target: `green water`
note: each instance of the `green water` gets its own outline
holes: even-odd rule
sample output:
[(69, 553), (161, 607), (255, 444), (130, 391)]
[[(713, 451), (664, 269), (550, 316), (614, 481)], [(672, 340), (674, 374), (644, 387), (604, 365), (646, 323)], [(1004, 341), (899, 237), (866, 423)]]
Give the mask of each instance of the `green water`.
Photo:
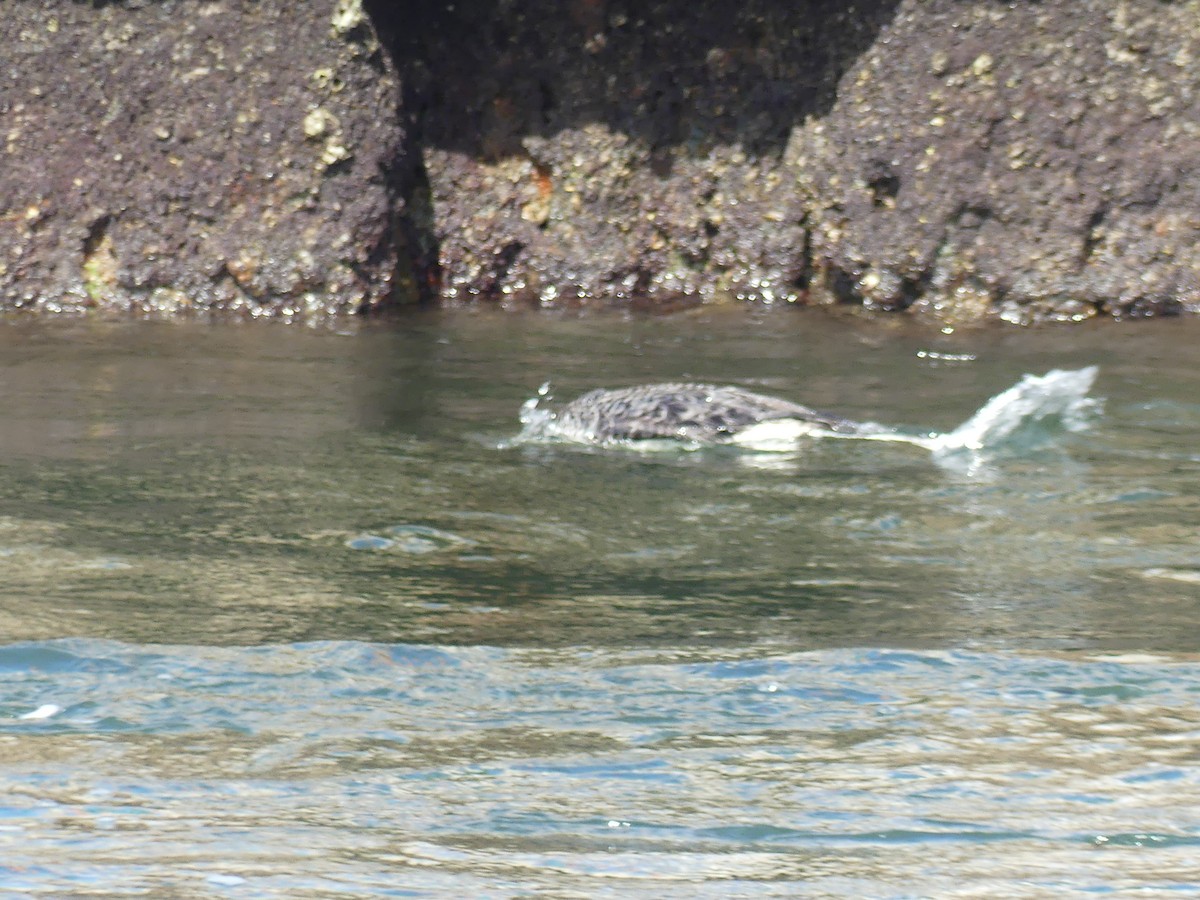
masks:
[[(359, 896), (1043, 896), (1135, 888), (1147, 896), (1200, 889), (1200, 774), (1194, 764), (1200, 604), (1200, 371), (1192, 363), (1198, 326), (1187, 319), (1044, 331), (990, 330), (943, 335), (893, 320), (859, 323), (799, 312), (725, 310), (661, 319), (456, 313), (325, 330), (263, 325), (8, 323), (0, 327), (0, 791), (0, 893), (292, 897)], [(514, 443), (520, 406), (546, 381), (563, 401), (594, 387), (686, 379), (735, 383), (849, 416), (919, 431), (948, 431), (1026, 373), (1098, 365), (1102, 410), (1084, 432), (1051, 429), (998, 448), (973, 472), (945, 468), (915, 446), (820, 440), (791, 455), (709, 450), (658, 453)]]
[[(13, 641), (83, 634), (132, 641), (247, 644), (332, 638), (534, 646), (776, 642), (787, 647), (870, 645), (1196, 649), (1193, 632), (1177, 627), (1192, 611), (1197, 471), (1188, 436), (1200, 423), (1185, 322), (1083, 332), (990, 332), (957, 338), (878, 327), (836, 327), (816, 317), (781, 313), (756, 320), (734, 315), (660, 320), (576, 320), (478, 315), (418, 320), (343, 334), (277, 327), (41, 326), (0, 330), (5, 425), (0, 439), (5, 631)], [(999, 460), (986, 478), (947, 473), (918, 448), (820, 441), (795, 457), (722, 451), (653, 455), (544, 446), (497, 449), (518, 432), (517, 409), (546, 380), (564, 400), (594, 386), (683, 378), (733, 381), (852, 416), (918, 429), (949, 429), (1023, 373), (1097, 363), (1103, 367), (1096, 392), (1108, 402), (1093, 430)], [(355, 550), (353, 540), (398, 528), (421, 546)]]

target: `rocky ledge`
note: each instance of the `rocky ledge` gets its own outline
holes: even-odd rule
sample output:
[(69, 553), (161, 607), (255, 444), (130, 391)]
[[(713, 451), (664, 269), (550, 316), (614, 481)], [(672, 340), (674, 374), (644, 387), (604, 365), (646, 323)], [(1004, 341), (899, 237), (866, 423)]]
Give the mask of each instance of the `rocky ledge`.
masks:
[(951, 324), (998, 317), (1012, 322), (1158, 314), (1200, 309), (1200, 0), (884, 0), (726, 3), (715, 0), (460, 2), (151, 0), (83, 4), (65, 0), (31, 0), (9, 6), (0, 22), (0, 141), (0, 307), (51, 311), (126, 310), (175, 314), (207, 309), (297, 317), (381, 310), (425, 302), (490, 302), (543, 306), (628, 304), (659, 308), (732, 299), (905, 311)]

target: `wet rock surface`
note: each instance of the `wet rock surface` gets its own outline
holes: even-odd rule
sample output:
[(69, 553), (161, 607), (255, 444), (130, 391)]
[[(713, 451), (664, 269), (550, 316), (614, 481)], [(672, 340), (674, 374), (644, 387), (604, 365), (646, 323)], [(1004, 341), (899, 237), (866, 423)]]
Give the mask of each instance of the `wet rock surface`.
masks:
[(905, 3), (881, 36), (843, 80), (832, 113), (800, 135), (796, 168), (808, 202), (816, 286), (835, 298), (886, 309), (914, 306), (956, 321), (994, 314), (1013, 321), (1163, 313), (1200, 306), (1200, 2)]
[(0, 75), (4, 167), (0, 168), (0, 306), (40, 309), (230, 310), (294, 316), (373, 310), (425, 300), (550, 306), (641, 305), (653, 308), (734, 299), (904, 311), (952, 324), (996, 317), (1017, 322), (1200, 309), (1200, 0), (1016, 0), (887, 0), (730, 3), (464, 0), (457, 3), (332, 0), (300, 5), (203, 0), (90, 4), (32, 0), (9, 6), (0, 22), (0, 46), (10, 63)]
[(930, 2), (686, 4), (667, 1), (648, 4), (601, 3), (432, 6), (411, 41), (393, 44), (417, 96), (444, 274), (443, 295), (561, 305), (590, 300), (658, 303), (740, 297), (919, 311), (953, 323), (995, 316), (1015, 321), (1171, 312), (1200, 305), (1200, 141), (1200, 4), (1193, 2)]
[(454, 299), (484, 298), (558, 305), (598, 300), (668, 304), (676, 300), (730, 298), (798, 300), (807, 281), (803, 198), (786, 151), (795, 129), (830, 112), (839, 80), (892, 16), (894, 3), (696, 3), (684, 0), (639, 3), (535, 0), (519, 4), (427, 3), (417, 24), (375, 4), (411, 92), (432, 191), (436, 232), (443, 268), (443, 296)]
[(6, 4), (0, 27), (5, 66), (0, 76), (0, 153), (0, 302), (5, 308), (135, 310), (175, 314), (197, 309), (229, 309), (249, 314), (302, 315), (346, 312), (392, 302), (416, 288), (403, 199), (410, 160), (399, 118), (399, 83), (361, 8), (352, 2), (168, 2), (83, 3), (45, 0)]

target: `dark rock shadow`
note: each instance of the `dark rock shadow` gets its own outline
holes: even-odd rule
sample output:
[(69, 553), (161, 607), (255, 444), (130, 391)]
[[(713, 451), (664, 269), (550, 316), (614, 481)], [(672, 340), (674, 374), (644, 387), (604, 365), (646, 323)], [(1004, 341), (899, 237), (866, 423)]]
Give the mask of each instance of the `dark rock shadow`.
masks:
[(663, 152), (652, 160), (656, 175), (669, 175), (676, 152), (699, 157), (716, 145), (737, 143), (751, 155), (779, 154), (794, 125), (830, 110), (842, 75), (894, 15), (899, 0), (851, 3), (828, 0), (788, 3), (753, 0), (737, 3), (660, 0), (652, 3), (536, 0), (527, 3), (424, 0), (406, 4), (369, 0), (365, 4), (403, 79), (410, 127), (419, 144), (490, 160), (521, 153), (523, 137), (552, 137), (562, 131), (599, 123)]

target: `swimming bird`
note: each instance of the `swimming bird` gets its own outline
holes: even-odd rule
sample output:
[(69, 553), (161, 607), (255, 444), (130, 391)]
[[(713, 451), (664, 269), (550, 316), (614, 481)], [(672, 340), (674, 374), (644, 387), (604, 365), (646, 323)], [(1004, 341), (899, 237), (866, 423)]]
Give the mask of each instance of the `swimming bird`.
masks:
[(572, 439), (596, 442), (677, 439), (707, 443), (724, 443), (735, 439), (738, 434), (753, 426), (766, 422), (784, 420), (796, 423), (807, 430), (846, 434), (857, 434), (860, 426), (852, 421), (813, 410), (800, 404), (737, 387), (694, 383), (662, 383), (623, 388), (593, 390), (566, 404), (554, 414), (554, 431)]
[(642, 443), (647, 449), (664, 440), (695, 444), (734, 444), (747, 449), (791, 452), (807, 437), (838, 437), (909, 444), (929, 450), (941, 461), (964, 456), (971, 459), (1002, 446), (1011, 435), (1042, 422), (1057, 420), (1066, 431), (1085, 429), (1102, 402), (1087, 397), (1099, 370), (1095, 365), (1076, 370), (1053, 370), (1041, 376), (1027, 374), (1011, 387), (989, 399), (973, 416), (952, 431), (913, 434), (873, 422), (855, 421), (811, 409), (794, 402), (733, 386), (696, 383), (664, 383), (591, 391), (557, 409), (542, 407), (550, 392), (548, 383), (521, 406), (522, 431), (515, 442), (563, 441), (596, 445)]

